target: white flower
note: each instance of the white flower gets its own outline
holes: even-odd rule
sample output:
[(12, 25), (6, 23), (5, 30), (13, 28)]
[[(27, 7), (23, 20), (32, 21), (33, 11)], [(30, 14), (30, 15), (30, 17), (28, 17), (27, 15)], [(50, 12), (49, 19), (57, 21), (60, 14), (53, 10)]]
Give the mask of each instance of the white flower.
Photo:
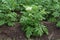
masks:
[(26, 10), (32, 10), (32, 7), (26, 7)]

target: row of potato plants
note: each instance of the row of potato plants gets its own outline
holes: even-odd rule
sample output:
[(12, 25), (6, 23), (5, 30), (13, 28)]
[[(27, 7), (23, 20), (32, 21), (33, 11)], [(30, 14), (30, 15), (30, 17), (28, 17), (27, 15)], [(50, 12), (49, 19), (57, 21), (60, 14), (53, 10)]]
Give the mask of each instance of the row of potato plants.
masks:
[[(21, 24), (22, 26), (22, 28), (21, 28), (25, 33), (27, 38), (29, 38), (33, 35), (34, 36), (42, 36), (44, 33), (48, 35), (48, 30), (46, 26), (42, 24), (42, 21), (47, 21), (56, 23), (56, 26), (59, 27), (60, 27), (60, 1), (58, 0), (0, 0), (0, 26), (1, 26), (5, 24), (9, 26), (13, 26), (12, 27), (14, 26), (16, 22)], [(19, 13), (19, 14), (18, 15), (18, 13)], [(21, 16), (21, 14), (22, 14), (22, 15)]]

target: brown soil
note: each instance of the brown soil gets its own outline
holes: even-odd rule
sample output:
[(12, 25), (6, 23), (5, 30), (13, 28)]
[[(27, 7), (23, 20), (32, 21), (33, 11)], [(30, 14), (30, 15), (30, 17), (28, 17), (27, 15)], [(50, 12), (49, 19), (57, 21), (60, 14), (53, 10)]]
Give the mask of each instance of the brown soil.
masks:
[[(0, 40), (27, 40), (27, 38), (25, 37), (25, 33), (23, 33), (23, 31), (21, 29), (22, 25), (21, 27), (20, 24), (16, 23), (17, 24), (13, 27), (8, 27), (5, 25), (0, 27)], [(49, 35), (45, 35), (45, 34), (41, 37), (32, 37), (29, 39), (28, 40), (60, 40), (60, 29), (56, 28), (55, 24), (54, 23), (44, 22), (44, 25), (46, 25), (49, 31)]]

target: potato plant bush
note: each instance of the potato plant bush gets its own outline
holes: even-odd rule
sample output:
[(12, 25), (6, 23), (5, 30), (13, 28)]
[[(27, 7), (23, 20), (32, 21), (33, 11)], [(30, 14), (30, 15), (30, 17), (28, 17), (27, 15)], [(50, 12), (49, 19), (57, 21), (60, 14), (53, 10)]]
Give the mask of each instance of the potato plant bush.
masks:
[[(8, 26), (13, 26), (17, 20), (17, 15), (14, 11), (18, 6), (17, 2), (14, 0), (1, 0), (0, 7), (0, 26), (6, 24), (10, 25)], [(13, 12), (12, 13), (12, 11), (13, 11)]]
[[(16, 22), (21, 24), (22, 25), (22, 29), (25, 33), (27, 38), (30, 38), (32, 36), (42, 36), (44, 33), (48, 35), (48, 30), (46, 26), (44, 25), (43, 25), (42, 21), (47, 21), (56, 23), (56, 26), (59, 27), (60, 27), (60, 0), (0, 0), (0, 26), (4, 25), (5, 24), (9, 26), (14, 26)], [(18, 15), (18, 13), (19, 13), (19, 14)], [(21, 14), (22, 14), (22, 15), (21, 16)]]
[(23, 27), (23, 29), (26, 33), (26, 36), (30, 38), (31, 35), (40, 36), (38, 35), (42, 36), (44, 32), (45, 33), (48, 34), (48, 30), (47, 30), (46, 26), (45, 26), (40, 22), (46, 18), (43, 17), (47, 14), (44, 8), (41, 7), (43, 6), (30, 5), (32, 6), (23, 6), (25, 7), (25, 11), (22, 11), (23, 15), (21, 16), (20, 23), (22, 23)]

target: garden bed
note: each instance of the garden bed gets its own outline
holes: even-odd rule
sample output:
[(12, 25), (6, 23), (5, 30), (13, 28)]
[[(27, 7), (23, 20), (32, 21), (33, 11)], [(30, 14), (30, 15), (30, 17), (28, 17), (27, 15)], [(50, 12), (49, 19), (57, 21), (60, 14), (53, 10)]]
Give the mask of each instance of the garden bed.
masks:
[[(0, 40), (27, 40), (26, 36), (25, 38), (25, 33), (23, 33), (23, 31), (21, 29), (22, 26), (17, 23), (14, 27), (8, 27), (5, 25), (0, 28)], [(29, 40), (60, 40), (60, 29), (56, 28), (54, 23), (44, 22), (44, 23), (47, 27), (49, 31), (49, 35), (44, 35), (41, 37), (36, 37), (32, 36)]]

